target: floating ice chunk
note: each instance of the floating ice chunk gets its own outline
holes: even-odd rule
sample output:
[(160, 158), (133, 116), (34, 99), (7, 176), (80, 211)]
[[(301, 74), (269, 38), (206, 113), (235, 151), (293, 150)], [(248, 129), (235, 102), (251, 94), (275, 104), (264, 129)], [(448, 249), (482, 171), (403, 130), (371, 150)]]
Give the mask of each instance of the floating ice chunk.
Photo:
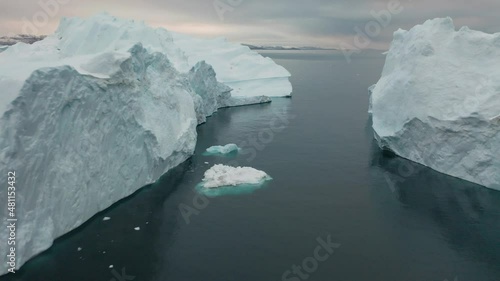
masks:
[(82, 249), (83, 248), (79, 247), (78, 246), (77, 251), (81, 251)]
[(107, 221), (111, 219), (110, 217), (105, 217), (104, 216), (103, 221)]
[(238, 195), (251, 193), (265, 186), (265, 182), (272, 179), (269, 175), (262, 171), (247, 167), (232, 167), (218, 164), (212, 167), (212, 168), (205, 172), (205, 176), (202, 182), (196, 186), (196, 190), (200, 193), (206, 196), (211, 197), (230, 195)]
[(203, 182), (202, 184), (204, 188), (215, 188), (220, 187), (235, 186), (244, 184), (257, 185), (261, 184), (266, 181), (272, 179), (269, 175), (262, 171), (249, 167), (233, 167), (220, 164), (217, 164), (205, 172)]
[(113, 265), (109, 265), (109, 267), (111, 270), (114, 266)]
[(205, 153), (205, 155), (226, 155), (233, 154), (237, 153), (240, 149), (236, 144), (228, 144), (224, 146), (213, 146), (207, 149)]
[(140, 229), (140, 227), (135, 227), (134, 230), (139, 231)]

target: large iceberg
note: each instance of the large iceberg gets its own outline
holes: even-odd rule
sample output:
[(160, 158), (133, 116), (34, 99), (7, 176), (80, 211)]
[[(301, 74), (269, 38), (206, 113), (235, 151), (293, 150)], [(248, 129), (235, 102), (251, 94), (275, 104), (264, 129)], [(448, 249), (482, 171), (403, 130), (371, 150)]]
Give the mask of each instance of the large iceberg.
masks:
[[(118, 19), (106, 14), (101, 14), (86, 20), (77, 18), (63, 19), (57, 31), (43, 40), (30, 45), (19, 43), (0, 53), (0, 86), (2, 93), (0, 104), (0, 171), (16, 171), (17, 201), (17, 234), (16, 255), (18, 268), (30, 258), (50, 247), (54, 239), (77, 227), (100, 211), (144, 186), (155, 181), (168, 170), (184, 161), (193, 154), (196, 142), (196, 127), (220, 107), (268, 102), (268, 96), (285, 96), (291, 93), (289, 74), (284, 68), (242, 46), (221, 40), (200, 40), (148, 27), (144, 23)], [(0, 237), (7, 237), (7, 208), (1, 208)], [(7, 254), (2, 246), (0, 274), (7, 273)], [(6, 188), (0, 190), (0, 202), (7, 202)], [(231, 95), (231, 87), (240, 86), (237, 98)], [(249, 85), (258, 83), (259, 87), (247, 92)]]
[[(251, 52), (249, 47), (237, 44), (229, 44), (224, 38), (220, 38), (209, 40), (201, 39), (197, 39), (184, 35), (173, 33), (173, 42), (182, 49), (190, 64), (203, 60), (213, 66), (217, 73), (218, 80), (229, 86), (233, 89), (232, 94), (234, 98), (247, 97), (258, 97), (264, 95), (276, 97), (287, 96), (291, 95), (292, 87), (288, 79), (290, 74), (285, 68), (277, 67), (273, 60), (267, 57), (263, 57), (255, 52)], [(221, 46), (228, 46), (222, 50)]]
[(500, 191), (500, 33), (488, 34), (464, 27), (457, 31), (450, 17), (426, 21), (424, 24), (416, 26), (409, 31), (399, 30), (394, 33), (394, 40), (387, 55), (385, 66), (380, 81), (371, 89), (370, 108), (373, 115), (373, 128), (380, 147), (392, 151), (398, 155), (444, 173)]

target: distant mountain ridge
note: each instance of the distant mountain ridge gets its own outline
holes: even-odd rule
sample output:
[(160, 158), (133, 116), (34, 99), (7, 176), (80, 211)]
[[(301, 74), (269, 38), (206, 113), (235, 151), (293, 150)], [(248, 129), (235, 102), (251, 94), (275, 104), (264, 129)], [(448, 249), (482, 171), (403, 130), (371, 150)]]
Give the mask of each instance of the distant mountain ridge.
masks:
[(32, 44), (45, 38), (47, 36), (43, 35), (39, 36), (35, 35), (19, 34), (20, 35), (10, 36), (6, 36), (0, 37), (0, 46), (9, 46), (14, 45), (19, 42), (22, 42), (28, 44)]
[[(6, 49), (1, 47), (2, 46), (9, 46), (14, 45), (19, 42), (22, 42), (28, 44), (32, 44), (38, 41), (42, 40), (47, 36), (43, 35), (36, 36), (38, 35), (19, 34), (14, 36), (6, 36), (0, 37), (0, 42), (0, 49)], [(258, 45), (246, 44), (241, 45), (246, 46), (253, 50), (338, 50), (334, 48), (325, 48), (309, 46), (300, 47), (290, 46), (276, 46), (278, 45), (272, 46)]]
[(334, 48), (324, 48), (308, 46), (301, 47), (283, 46), (267, 46), (255, 45), (247, 44), (241, 44), (248, 47), (252, 50), (338, 50)]

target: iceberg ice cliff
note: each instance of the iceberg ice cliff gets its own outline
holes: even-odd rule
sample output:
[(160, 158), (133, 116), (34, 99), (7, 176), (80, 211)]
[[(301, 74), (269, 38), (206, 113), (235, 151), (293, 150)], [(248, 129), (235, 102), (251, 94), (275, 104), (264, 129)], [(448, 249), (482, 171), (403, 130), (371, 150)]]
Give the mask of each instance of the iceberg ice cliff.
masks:
[(381, 148), (390, 150), (400, 156), (429, 167), (440, 172), (500, 191), (500, 33), (488, 34), (464, 27), (457, 31), (450, 17), (430, 20), (407, 31), (399, 30), (394, 33), (394, 39), (388, 53), (381, 78), (371, 90), (370, 107), (373, 117), (373, 127), (376, 138)]
[[(155, 181), (165, 172), (184, 161), (193, 154), (196, 142), (196, 126), (221, 107), (266, 102), (270, 102), (268, 96), (285, 96), (291, 93), (289, 74), (284, 68), (244, 47), (224, 41), (191, 39), (191, 48), (189, 37), (171, 33), (167, 30), (150, 28), (143, 23), (118, 19), (105, 13), (88, 19), (63, 19), (57, 31), (43, 40), (30, 45), (19, 43), (0, 53), (0, 86), (2, 93), (0, 104), (0, 171), (16, 171), (17, 201), (17, 269), (30, 258), (50, 247), (54, 239), (74, 229), (100, 211), (144, 186)], [(8, 210), (1, 208), (0, 236), (7, 237), (6, 219)], [(0, 274), (7, 273), (6, 254), (2, 246)], [(6, 189), (1, 189), (0, 200), (7, 203)], [(231, 87), (240, 86), (237, 97), (231, 95)], [(247, 91), (252, 83), (259, 83), (258, 88)]]

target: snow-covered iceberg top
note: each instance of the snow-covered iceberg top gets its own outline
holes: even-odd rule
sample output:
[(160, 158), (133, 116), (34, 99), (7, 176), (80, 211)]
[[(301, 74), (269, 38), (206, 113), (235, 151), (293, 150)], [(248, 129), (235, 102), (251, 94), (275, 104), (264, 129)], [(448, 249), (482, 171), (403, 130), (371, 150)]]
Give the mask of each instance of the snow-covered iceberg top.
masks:
[[(140, 43), (144, 49), (150, 53), (158, 52), (166, 55), (173, 67), (180, 72), (187, 72), (199, 62), (204, 61), (214, 68), (218, 81), (232, 88), (232, 97), (239, 98), (270, 96), (277, 97), (290, 95), (293, 89), (288, 79), (290, 74), (286, 69), (276, 64), (272, 59), (264, 57), (242, 45), (228, 42), (224, 39), (199, 39), (171, 32), (162, 28), (151, 28), (144, 23), (131, 20), (124, 20), (102, 13), (88, 19), (74, 18), (63, 18), (59, 27), (55, 33), (31, 45), (19, 43), (3, 51), (0, 71), (3, 75), (2, 79), (7, 81), (9, 85), (0, 102), (0, 113), (5, 111), (5, 105), (11, 103), (21, 86), (15, 81), (24, 81), (34, 70), (44, 67), (52, 67), (70, 65), (80, 73), (99, 78), (108, 78), (121, 69), (119, 64), (131, 56), (128, 51), (133, 45)], [(229, 101), (230, 106), (239, 102)], [(11, 67), (15, 62), (19, 67)]]
[(258, 185), (263, 183), (268, 180), (272, 179), (269, 175), (262, 171), (249, 167), (233, 167), (220, 164), (217, 164), (205, 172), (202, 184), (204, 188), (212, 189), (213, 188), (235, 186), (247, 184), (250, 185)]
[(206, 149), (205, 155), (224, 155), (236, 153), (241, 149), (235, 144), (226, 144), (228, 145), (220, 146), (213, 146)]
[[(212, 65), (216, 72), (219, 80), (233, 89), (232, 94), (235, 97), (251, 97), (266, 96), (277, 97), (290, 96), (292, 92), (292, 87), (289, 81), (290, 73), (284, 68), (276, 64), (272, 59), (262, 56), (256, 52), (250, 51), (249, 47), (238, 44), (229, 43), (225, 38), (219, 38), (210, 40), (202, 39), (196, 39), (186, 35), (172, 33), (173, 43), (182, 50), (188, 61), (188, 65), (192, 65), (198, 61), (203, 60)], [(207, 50), (211, 50), (207, 54)]]
[(464, 27), (457, 31), (450, 17), (426, 21), (423, 25), (417, 25), (409, 31), (399, 30), (394, 33), (394, 40), (388, 53), (381, 78), (372, 90), (370, 110), (373, 114), (373, 126), (377, 140), (382, 148), (389, 149), (403, 157), (427, 166), (441, 172), (495, 189), (500, 189), (500, 33), (488, 34)]
[[(16, 171), (16, 185), (22, 188), (17, 197), (17, 269), (33, 256), (50, 247), (54, 239), (79, 226), (95, 214), (146, 185), (155, 181), (168, 170), (183, 162), (193, 154), (197, 138), (196, 127), (219, 108), (235, 105), (269, 102), (269, 98), (262, 95), (279, 96), (291, 89), (286, 70), (245, 47), (222, 40), (197, 40), (184, 36), (177, 42), (179, 35), (160, 28), (151, 28), (143, 23), (115, 18), (104, 13), (88, 19), (63, 19), (56, 33), (30, 45), (19, 42), (0, 53), (0, 171)], [(223, 80), (242, 84), (238, 97), (232, 96), (230, 87)], [(0, 256), (0, 274), (7, 272), (6, 254)], [(6, 219), (0, 221), (0, 236), (7, 237)], [(245, 89), (254, 83), (260, 83), (259, 93)], [(7, 189), (0, 189), (0, 201), (7, 202)], [(0, 218), (7, 218), (7, 207), (0, 210)]]

